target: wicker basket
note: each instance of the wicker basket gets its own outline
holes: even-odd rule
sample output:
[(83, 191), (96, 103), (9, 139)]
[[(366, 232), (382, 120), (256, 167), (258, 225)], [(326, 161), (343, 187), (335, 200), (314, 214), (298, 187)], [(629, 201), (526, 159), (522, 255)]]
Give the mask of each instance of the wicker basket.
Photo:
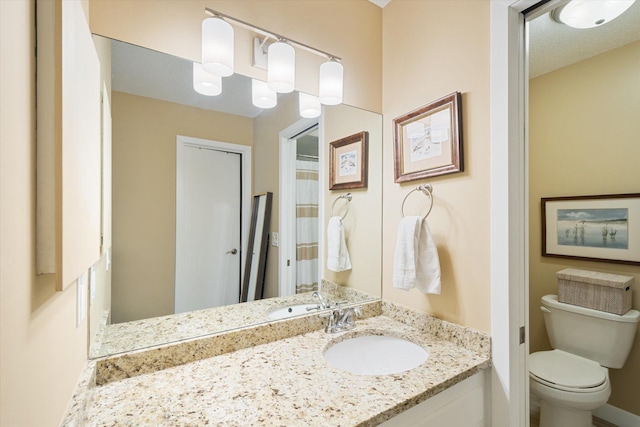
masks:
[(631, 287), (634, 277), (569, 268), (557, 272), (558, 284), (558, 300), (561, 302), (593, 309), (621, 315), (631, 309), (632, 303), (632, 292)]

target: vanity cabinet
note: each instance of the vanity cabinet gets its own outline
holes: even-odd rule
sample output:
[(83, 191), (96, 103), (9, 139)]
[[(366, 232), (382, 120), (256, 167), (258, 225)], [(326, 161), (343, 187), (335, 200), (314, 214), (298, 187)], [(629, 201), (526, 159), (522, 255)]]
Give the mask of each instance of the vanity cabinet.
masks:
[(489, 381), (488, 376), (491, 370), (485, 370), (474, 375), (409, 409), (380, 425), (384, 427), (416, 427), (421, 426), (440, 427), (459, 426), (480, 427), (489, 425), (488, 419), (490, 400)]

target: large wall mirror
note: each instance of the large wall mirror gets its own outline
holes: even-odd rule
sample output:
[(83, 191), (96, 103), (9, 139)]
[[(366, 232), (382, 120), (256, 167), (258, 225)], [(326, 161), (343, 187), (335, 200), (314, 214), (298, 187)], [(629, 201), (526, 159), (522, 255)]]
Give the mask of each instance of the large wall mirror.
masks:
[[(381, 242), (358, 242), (355, 233), (379, 232), (381, 225), (382, 116), (345, 105), (324, 107), (323, 115), (316, 119), (301, 119), (298, 112), (298, 93), (279, 94), (277, 107), (263, 110), (252, 105), (251, 79), (237, 74), (223, 79), (223, 90), (219, 96), (203, 96), (193, 89), (193, 63), (187, 60), (118, 41), (94, 36), (100, 52), (102, 67), (109, 65), (112, 132), (112, 225), (110, 318), (98, 346), (92, 349), (91, 356), (96, 357), (225, 330), (224, 322), (216, 329), (216, 320), (196, 320), (194, 313), (214, 307), (231, 307), (241, 302), (241, 289), (251, 216), (251, 200), (255, 194), (273, 193), (263, 289), (263, 299), (287, 296), (297, 292), (311, 294), (323, 278), (361, 291), (375, 299), (381, 296), (381, 272), (371, 267), (379, 264)], [(352, 256), (353, 271), (337, 277), (324, 274), (322, 243), (328, 208), (339, 193), (329, 191), (326, 183), (318, 182), (326, 177), (323, 152), (330, 141), (359, 131), (369, 131), (370, 171), (368, 188), (355, 192), (349, 217), (345, 221), (348, 244), (355, 252), (360, 247), (368, 248), (360, 263), (357, 253)], [(281, 225), (281, 199), (291, 200), (291, 212), (313, 212), (313, 217), (291, 222), (305, 225), (317, 234), (314, 256), (303, 261), (305, 265), (314, 264), (301, 283), (283, 285), (280, 271), (286, 263), (295, 264), (297, 250), (283, 255), (283, 246), (297, 230)], [(295, 182), (315, 175), (315, 205), (308, 209), (296, 208)], [(169, 318), (174, 322), (175, 333), (168, 338), (149, 342), (141, 338)], [(197, 294), (193, 287), (204, 287), (228, 283), (215, 295)], [(295, 144), (293, 162), (282, 161), (282, 144)], [(246, 319), (241, 326), (269, 321), (267, 317)], [(207, 269), (199, 270), (194, 265), (206, 265)], [(207, 323), (205, 331), (198, 323)]]

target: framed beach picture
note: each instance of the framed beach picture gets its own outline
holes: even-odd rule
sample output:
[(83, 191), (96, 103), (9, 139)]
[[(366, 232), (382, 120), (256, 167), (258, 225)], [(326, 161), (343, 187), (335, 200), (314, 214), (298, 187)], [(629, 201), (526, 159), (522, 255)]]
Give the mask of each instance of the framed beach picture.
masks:
[(329, 164), (329, 186), (330, 190), (352, 189), (359, 188), (367, 188), (368, 139), (368, 132), (364, 131), (346, 137), (330, 143)]
[(640, 194), (610, 195), (542, 198), (541, 208), (542, 220), (542, 256), (571, 258), (595, 261), (640, 265)]
[(394, 119), (394, 160), (395, 182), (399, 183), (463, 171), (463, 162), (461, 112), (461, 96), (460, 92), (455, 92), (440, 99), (404, 115)]

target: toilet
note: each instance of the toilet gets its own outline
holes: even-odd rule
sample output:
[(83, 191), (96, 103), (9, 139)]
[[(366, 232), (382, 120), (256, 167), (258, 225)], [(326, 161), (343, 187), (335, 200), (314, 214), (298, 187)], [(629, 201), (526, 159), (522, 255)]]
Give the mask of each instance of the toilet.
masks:
[(592, 411), (606, 403), (611, 394), (608, 368), (622, 368), (631, 349), (640, 317), (640, 311), (630, 310), (623, 315), (614, 314), (559, 302), (556, 295), (545, 295), (541, 300), (543, 314), (546, 328), (553, 350), (533, 353), (529, 357), (530, 392), (540, 400), (540, 427), (590, 427), (592, 423)]

